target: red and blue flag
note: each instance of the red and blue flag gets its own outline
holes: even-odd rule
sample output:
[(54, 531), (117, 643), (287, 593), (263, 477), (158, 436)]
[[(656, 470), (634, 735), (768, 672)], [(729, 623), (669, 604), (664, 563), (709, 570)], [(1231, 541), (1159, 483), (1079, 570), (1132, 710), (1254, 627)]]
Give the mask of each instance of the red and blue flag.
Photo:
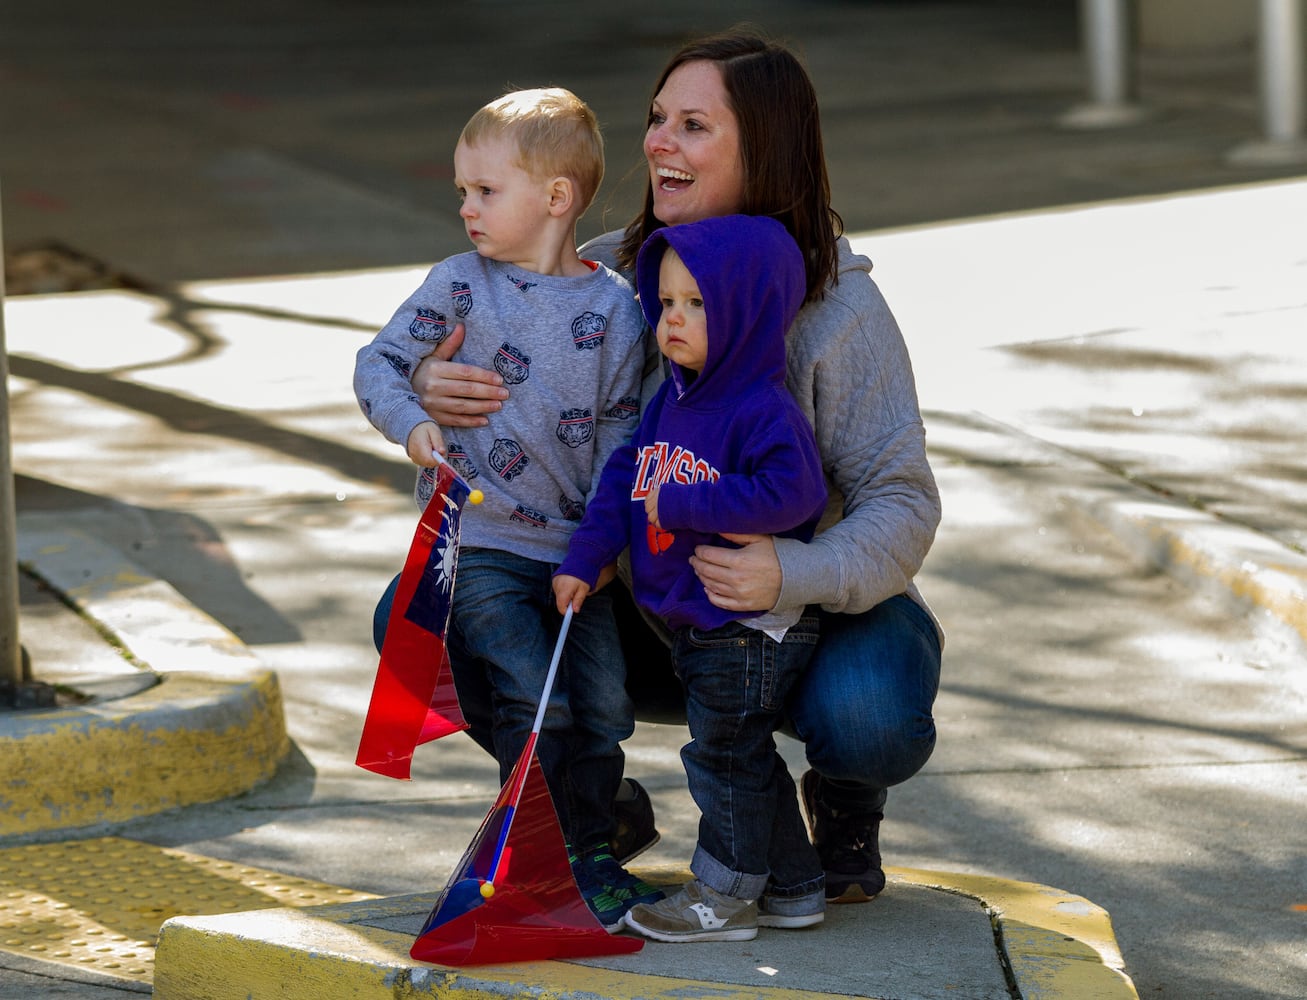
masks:
[(420, 519), (398, 583), (356, 759), (356, 765), (393, 778), (408, 779), (416, 746), (468, 728), (459, 706), (445, 643), (458, 559), (460, 515), (469, 498), (469, 486), (443, 461), (435, 470), (434, 492)]
[[(451, 966), (630, 953), (642, 948), (640, 939), (609, 934), (587, 907), (573, 878), (564, 837), (535, 749), (572, 614), (570, 607), (564, 616), (532, 731), (510, 776), (445, 887), (410, 952), (415, 959)], [(419, 744), (468, 728), (458, 704), (445, 643), (458, 561), (459, 521), (465, 503), (479, 498), (443, 460), (435, 471), (435, 490), (420, 520), (396, 590), (356, 762), (359, 766), (392, 777), (409, 779), (413, 752)]]

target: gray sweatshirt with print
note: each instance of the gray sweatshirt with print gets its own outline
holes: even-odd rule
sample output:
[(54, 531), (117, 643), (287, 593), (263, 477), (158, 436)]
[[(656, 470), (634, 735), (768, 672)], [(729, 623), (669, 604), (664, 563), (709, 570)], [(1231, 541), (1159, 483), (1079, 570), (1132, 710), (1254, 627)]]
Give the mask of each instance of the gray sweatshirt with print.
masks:
[[(444, 429), (448, 461), (485, 499), (461, 519), (462, 545), (495, 549), (550, 563), (559, 563), (611, 451), (627, 441), (638, 420), (644, 322), (630, 282), (603, 265), (583, 277), (539, 275), (468, 252), (437, 263), (371, 343), (357, 352), (353, 386), (364, 415), (390, 440), (404, 446), (414, 427), (428, 419), (410, 383), (412, 372), (462, 322), (466, 336), (454, 360), (499, 371), (511, 396), (485, 427)], [(415, 496), (421, 507), (431, 498), (433, 476), (430, 469), (420, 472)]]

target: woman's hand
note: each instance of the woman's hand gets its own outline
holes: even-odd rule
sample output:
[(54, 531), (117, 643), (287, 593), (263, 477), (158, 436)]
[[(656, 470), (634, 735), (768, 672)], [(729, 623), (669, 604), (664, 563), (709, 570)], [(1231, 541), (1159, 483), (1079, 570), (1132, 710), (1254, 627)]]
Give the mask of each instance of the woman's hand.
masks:
[(736, 612), (772, 610), (780, 596), (782, 575), (772, 535), (734, 534), (722, 533), (724, 538), (743, 547), (738, 549), (702, 545), (697, 547), (689, 562), (704, 586), (710, 602), (717, 607)]
[(487, 414), (498, 411), (509, 394), (503, 387), (501, 376), (494, 371), (449, 360), (463, 342), (465, 329), (462, 323), (456, 325), (451, 335), (417, 366), (411, 380), (423, 408), (436, 422), (445, 427), (472, 427), (487, 425)]

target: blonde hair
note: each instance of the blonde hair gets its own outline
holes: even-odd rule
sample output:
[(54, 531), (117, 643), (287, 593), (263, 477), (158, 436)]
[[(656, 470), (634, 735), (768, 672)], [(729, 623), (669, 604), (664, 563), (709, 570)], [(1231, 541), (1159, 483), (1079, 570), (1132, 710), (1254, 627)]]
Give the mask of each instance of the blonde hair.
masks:
[(462, 130), (459, 142), (471, 147), (484, 137), (502, 137), (515, 140), (518, 151), (516, 166), (535, 177), (567, 176), (576, 184), (579, 214), (589, 207), (604, 177), (604, 146), (597, 120), (592, 110), (572, 92), (563, 88), (554, 87), (512, 91), (486, 105), (474, 114)]

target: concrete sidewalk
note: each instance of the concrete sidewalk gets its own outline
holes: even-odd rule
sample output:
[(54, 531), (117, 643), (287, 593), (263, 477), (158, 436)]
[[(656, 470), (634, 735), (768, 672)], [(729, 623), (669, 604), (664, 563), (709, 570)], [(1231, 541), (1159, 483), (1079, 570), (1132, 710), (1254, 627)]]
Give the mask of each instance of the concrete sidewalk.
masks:
[[(1108, 452), (1057, 436), (1090, 432), (1083, 416), (1112, 401), (1102, 388), (1069, 376), (1050, 380), (1044, 363), (1031, 363), (1026, 348), (991, 345), (993, 315), (971, 307), (965, 343), (932, 297), (901, 288), (902, 313), (927, 329), (946, 329), (968, 363), (957, 368), (921, 367), (931, 442), (946, 494), (965, 505), (953, 518), (985, 521), (984, 486), (974, 470), (984, 466), (1055, 471), (1053, 498), (1109, 527), (1114, 535), (1212, 591), (1235, 616), (1247, 612), (1280, 637), (1268, 648), (1292, 657), (1303, 636), (1305, 560), (1287, 540), (1166, 494), (1166, 459), (1186, 457), (1143, 445), (1155, 437), (1137, 428), (1132, 475), (1117, 473)], [(1020, 880), (927, 869), (894, 868), (891, 888), (872, 907), (834, 907), (825, 926), (812, 933), (767, 932), (751, 946), (686, 950), (652, 945), (630, 959), (584, 963), (604, 973), (610, 996), (675, 993), (691, 982), (881, 997), (934, 997), (960, 987), (969, 996), (1134, 996), (1106, 911), (1080, 894)], [(217, 997), (253, 995), (316, 995), (328, 982), (380, 996), (402, 981), (410, 991), (512, 989), (511, 983), (549, 989), (580, 982), (573, 966), (464, 971), (434, 979), (406, 951), (435, 897), (428, 892), (329, 906), (211, 916), (177, 916), (164, 925), (153, 982), (159, 996)], [(1002, 250), (1005, 269), (1029, 270), (1041, 245), (1090, 246), (1094, 226), (1105, 225), (1144, 255), (1174, 257), (1175, 273), (1193, 274), (1180, 233), (1158, 224), (1158, 214), (1183, 216), (1197, 229), (1223, 229), (1235, 240), (1301, 208), (1307, 183), (1280, 184), (1152, 202), (864, 235), (856, 243), (907, 272), (916, 259), (959, 275), (981, 246)], [(122, 645), (165, 674), (164, 662), (214, 670), (195, 660), (194, 650), (150, 646), (153, 615), (122, 612), (117, 588), (136, 589), (149, 574), (126, 560), (115, 569), (111, 549), (94, 558), (97, 514), (40, 510), (50, 492), (25, 492), (23, 557), (34, 572), (76, 601), (86, 619), (105, 624)], [(13, 341), (18, 358), (63, 368), (94, 340), (43, 347), (41, 330), (130, 306), (131, 293), (15, 301)], [(1238, 284), (1239, 315), (1227, 323), (1295, 325), (1305, 308), (1298, 285), (1273, 282), (1258, 290), (1258, 278), (1295, 262), (1266, 239), (1241, 269), (1224, 268), (1227, 281)], [(382, 286), (412, 278), (402, 271), (194, 288), (195, 302), (259, 299), (263, 312), (290, 313), (305, 283), (330, 291), (333, 285), (367, 284), (366, 301), (383, 301)], [(1146, 296), (1134, 295), (1112, 329), (1092, 340), (1148, 337), (1125, 313), (1152, 311)], [(1184, 361), (1183, 369), (1203, 372), (1234, 368), (1213, 348), (1225, 342), (1212, 332), (1200, 341), (1207, 362)], [(1259, 347), (1276, 344), (1279, 375), (1303, 365), (1294, 341), (1269, 332)], [(846, 961), (855, 941), (876, 941), (882, 957), (865, 968)], [(20, 452), (36, 456), (52, 425), (44, 420), (40, 432), (19, 434)], [(1049, 307), (1024, 312), (1027, 323), (1064, 323), (1052, 293)], [(1187, 312), (1166, 308), (1171, 322), (1201, 324), (1210, 317), (1190, 299)], [(1263, 525), (1271, 525), (1277, 508), (1286, 528), (1292, 527), (1292, 506), (1261, 506)], [(230, 337), (226, 364), (240, 365), (251, 344)], [(1169, 273), (1155, 266), (1150, 279), (1172, 303)], [(1080, 311), (1073, 322), (1087, 328), (1110, 319)], [(645, 872), (672, 883), (678, 874), (664, 865)], [(210, 750), (209, 766), (225, 772), (223, 752)], [(82, 533), (58, 543), (59, 524)], [(319, 389), (307, 383), (296, 391), (312, 399)], [(1197, 344), (1184, 341), (1184, 358), (1194, 358)], [(1235, 354), (1258, 345), (1244, 335)], [(74, 587), (78, 577), (109, 583)], [(1202, 479), (1216, 491), (1217, 469)], [(1232, 423), (1230, 409), (1210, 420)], [(460, 849), (457, 828), (448, 849)], [(243, 757), (240, 740), (226, 744)]]
[[(282, 998), (426, 996), (491, 993), (675, 997), (703, 988), (752, 996), (835, 995), (904, 1000), (944, 997), (1135, 997), (1106, 911), (1081, 896), (1054, 887), (983, 875), (889, 867), (889, 888), (874, 905), (832, 907), (822, 927), (808, 931), (764, 931), (755, 943), (680, 948), (652, 943), (632, 957), (444, 970), (410, 959), (408, 951), (436, 900), (433, 893), (374, 898), (370, 894), (247, 867), (239, 883), (211, 875), (218, 860), (92, 836), (160, 811), (243, 793), (266, 779), (285, 751), (286, 732), (275, 678), (255, 663), (238, 640), (137, 564), (76, 528), (79, 517), (27, 510), (20, 520), (20, 558), (29, 582), (23, 615), (35, 662), (71, 703), (55, 710), (7, 714), (0, 722), (0, 772), (9, 775), (0, 845), (0, 915), (9, 933), (0, 942), (0, 958), (89, 989), (151, 987), (155, 996), (204, 1000)], [(636, 864), (635, 871), (670, 888), (689, 876), (675, 867)], [(880, 957), (870, 964), (847, 960), (872, 940)], [(117, 861), (118, 878), (103, 879), (106, 856)], [(149, 892), (125, 891), (138, 878)], [(105, 933), (106, 947), (87, 947)], [(52, 884), (50, 867), (65, 874)]]

